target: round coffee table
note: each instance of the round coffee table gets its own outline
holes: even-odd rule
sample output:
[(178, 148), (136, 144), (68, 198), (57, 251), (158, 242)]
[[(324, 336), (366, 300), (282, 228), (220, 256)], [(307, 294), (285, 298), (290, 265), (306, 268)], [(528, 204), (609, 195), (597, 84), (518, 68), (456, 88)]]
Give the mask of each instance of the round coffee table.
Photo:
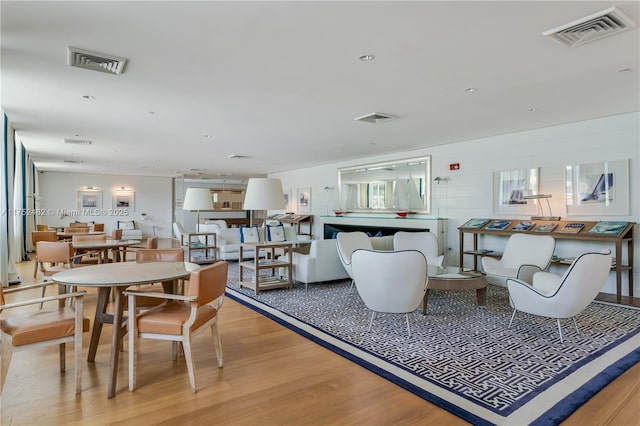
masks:
[(452, 290), (456, 291), (469, 290), (476, 290), (477, 304), (484, 307), (486, 300), (486, 294), (487, 282), (485, 276), (479, 272), (461, 271), (459, 267), (440, 267), (433, 265), (428, 265), (428, 280), (427, 289), (421, 306), (423, 310), (423, 314), (426, 315), (427, 305), (430, 290)]

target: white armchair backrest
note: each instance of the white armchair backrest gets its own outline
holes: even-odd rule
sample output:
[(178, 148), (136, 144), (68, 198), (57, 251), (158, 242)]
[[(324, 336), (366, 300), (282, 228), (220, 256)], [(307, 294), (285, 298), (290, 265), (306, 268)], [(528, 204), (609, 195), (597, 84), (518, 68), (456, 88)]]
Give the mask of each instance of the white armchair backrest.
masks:
[(544, 270), (549, 266), (555, 247), (555, 239), (550, 236), (538, 236), (523, 234), (514, 234), (508, 240), (501, 259), (502, 266), (506, 268), (517, 268), (522, 264), (535, 265)]
[(183, 240), (182, 237), (185, 232), (181, 224), (176, 222), (174, 222), (173, 225), (173, 230), (176, 238), (182, 243)]
[(425, 295), (427, 281), (427, 264), (426, 259), (422, 253), (416, 250), (394, 251), (378, 251), (359, 249), (352, 254), (352, 267), (357, 290), (367, 307), (373, 311), (393, 313), (405, 313), (416, 310)]
[(354, 251), (358, 249), (372, 249), (370, 238), (364, 232), (356, 231), (354, 232), (340, 232), (337, 234), (336, 241), (338, 253), (341, 261), (345, 269), (351, 278), (353, 278), (352, 269), (352, 262), (351, 258)]
[(395, 251), (406, 250), (418, 250), (425, 256), (428, 264), (439, 265), (442, 263), (443, 257), (440, 257), (438, 253), (438, 244), (436, 235), (430, 232), (413, 232), (399, 231), (394, 234), (393, 239), (393, 246)]
[(548, 295), (548, 296), (557, 300), (555, 302), (557, 311), (563, 314), (561, 317), (568, 317), (575, 316), (593, 301), (604, 285), (611, 268), (611, 255), (602, 253), (585, 253), (578, 257), (567, 270), (562, 279), (561, 283), (555, 293)]

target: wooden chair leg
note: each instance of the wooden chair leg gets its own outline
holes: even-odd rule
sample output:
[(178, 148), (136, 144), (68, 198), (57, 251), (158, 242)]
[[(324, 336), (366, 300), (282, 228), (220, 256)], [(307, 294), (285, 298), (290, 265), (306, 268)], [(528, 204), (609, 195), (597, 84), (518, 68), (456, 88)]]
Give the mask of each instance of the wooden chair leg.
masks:
[(194, 367), (194, 362), (191, 344), (190, 337), (189, 335), (183, 335), (183, 339), (182, 344), (185, 355), (185, 359), (189, 378), (193, 394), (196, 393), (196, 381)]
[(12, 348), (13, 350), (11, 339), (8, 335), (3, 334), (1, 338), (0, 349), (1, 354), (0, 355), (0, 394), (1, 394), (6, 378), (12, 356)]
[(136, 381), (137, 361), (137, 352), (136, 341), (137, 337), (136, 316), (136, 305), (134, 296), (128, 296), (129, 308), (128, 328), (129, 346), (129, 391), (134, 391), (137, 385)]
[(217, 362), (219, 368), (223, 368), (223, 357), (221, 345), (220, 338), (217, 326), (217, 321), (211, 325), (211, 329), (212, 333), (214, 346), (216, 354)]
[(59, 345), (59, 352), (60, 372), (64, 372), (66, 368), (66, 343), (62, 343), (60, 344)]
[(75, 352), (74, 354), (76, 386), (76, 396), (82, 392), (82, 358), (83, 336), (83, 298), (79, 297), (76, 301), (75, 306), (76, 311), (74, 341), (74, 348)]

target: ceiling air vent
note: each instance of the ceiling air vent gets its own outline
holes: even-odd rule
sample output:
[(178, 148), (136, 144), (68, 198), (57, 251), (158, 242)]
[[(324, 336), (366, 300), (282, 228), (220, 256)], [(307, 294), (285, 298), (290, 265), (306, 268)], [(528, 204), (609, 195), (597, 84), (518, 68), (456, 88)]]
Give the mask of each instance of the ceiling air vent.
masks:
[(94, 52), (73, 47), (68, 47), (68, 63), (70, 66), (118, 75), (123, 72), (127, 59), (105, 54)]
[(377, 123), (381, 123), (395, 119), (395, 117), (391, 115), (381, 113), (373, 112), (375, 113), (368, 114), (364, 116), (358, 117), (355, 118), (356, 121), (360, 121), (372, 123), (377, 124)]
[(91, 140), (87, 140), (73, 139), (65, 138), (64, 137), (63, 142), (67, 144), (84, 145), (91, 145), (92, 143), (92, 141)]
[(84, 162), (80, 160), (63, 160), (63, 163), (80, 164)]
[(235, 154), (231, 154), (233, 155), (228, 155), (227, 158), (232, 159), (247, 159), (251, 158), (251, 156)]
[(607, 9), (550, 30), (543, 32), (542, 34), (549, 37), (565, 46), (572, 47), (576, 47), (599, 39), (605, 37), (619, 33), (635, 27), (636, 25), (632, 20), (615, 7), (612, 7)]

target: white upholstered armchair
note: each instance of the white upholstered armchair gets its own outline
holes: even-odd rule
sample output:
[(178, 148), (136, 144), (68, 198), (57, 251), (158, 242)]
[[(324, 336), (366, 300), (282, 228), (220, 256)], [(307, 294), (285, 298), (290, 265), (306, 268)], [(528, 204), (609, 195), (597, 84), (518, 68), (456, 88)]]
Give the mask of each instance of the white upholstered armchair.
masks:
[(335, 239), (328, 239), (324, 240), (311, 240), (309, 254), (295, 253), (294, 251), (292, 260), (293, 266), (293, 280), (305, 283), (305, 289), (309, 283), (336, 280), (350, 277), (342, 266), (339, 258), (336, 241)]
[(376, 312), (391, 313), (405, 313), (408, 336), (411, 336), (408, 313), (416, 310), (424, 297), (427, 285), (427, 264), (426, 259), (422, 253), (416, 250), (394, 251), (378, 251), (359, 249), (353, 252), (352, 257), (353, 276), (357, 290), (364, 303), (373, 312), (369, 323), (368, 332), (371, 329)]
[(486, 256), (482, 258), (482, 264), (488, 283), (505, 287), (507, 278), (515, 278), (530, 283), (534, 273), (546, 270), (549, 266), (552, 258), (555, 247), (555, 239), (549, 235), (538, 236), (523, 234), (514, 234), (509, 239), (505, 247), (504, 252), (500, 260)]
[(368, 235), (360, 231), (356, 231), (352, 232), (339, 232), (336, 237), (337, 247), (340, 260), (345, 270), (351, 279), (355, 280), (352, 270), (352, 255), (355, 250), (360, 249), (372, 249), (372, 244)]
[(517, 279), (507, 279), (507, 284), (511, 305), (514, 309), (509, 326), (510, 328), (517, 311), (556, 319), (561, 342), (563, 341), (560, 319), (572, 317), (577, 332), (578, 328), (574, 317), (590, 304), (604, 285), (611, 267), (611, 253), (587, 253), (579, 256), (562, 276), (546, 272), (539, 272), (533, 275), (532, 285)]
[(398, 231), (393, 236), (393, 247), (395, 251), (406, 250), (417, 250), (422, 252), (430, 265), (442, 266), (444, 261), (444, 255), (438, 255), (438, 244), (436, 235), (431, 232), (414, 232)]

